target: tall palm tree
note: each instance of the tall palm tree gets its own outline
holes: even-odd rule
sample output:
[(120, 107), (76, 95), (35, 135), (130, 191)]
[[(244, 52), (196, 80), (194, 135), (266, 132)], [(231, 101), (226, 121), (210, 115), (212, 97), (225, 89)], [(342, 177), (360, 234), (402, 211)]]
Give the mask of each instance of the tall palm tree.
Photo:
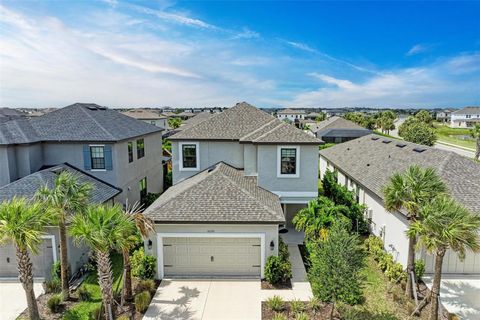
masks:
[(89, 206), (83, 214), (78, 214), (74, 216), (69, 227), (69, 231), (77, 245), (83, 243), (87, 245), (94, 251), (98, 272), (98, 279), (101, 290), (105, 313), (105, 318), (111, 320), (114, 316), (114, 306), (112, 269), (110, 257), (110, 251), (117, 248), (117, 243), (123, 239), (126, 234), (131, 234), (135, 227), (133, 221), (127, 218), (120, 205), (116, 204), (112, 206), (99, 205)]
[(68, 171), (62, 171), (56, 178), (53, 188), (51, 188), (47, 185), (41, 188), (37, 192), (36, 197), (45, 203), (56, 215), (56, 221), (59, 227), (61, 275), (62, 295), (65, 300), (69, 299), (68, 259), (66, 227), (69, 217), (75, 212), (83, 210), (87, 203), (91, 188), (90, 184), (80, 183), (76, 175)]
[(475, 124), (474, 129), (473, 127), (470, 131), (471, 136), (476, 139), (476, 146), (475, 159), (478, 160), (479, 160), (480, 156), (480, 124)]
[[(398, 211), (403, 209), (407, 212), (407, 217), (411, 222), (415, 222), (418, 216), (421, 207), (430, 202), (438, 195), (446, 192), (446, 186), (433, 168), (428, 168), (424, 169), (416, 165), (412, 165), (403, 173), (396, 173), (391, 176), (389, 182), (383, 190), (385, 207), (390, 212)], [(410, 275), (414, 272), (415, 257), (415, 252), (416, 238), (413, 236), (409, 236), (407, 268), (408, 277), (407, 278), (406, 295), (412, 298), (414, 285)]]
[(435, 271), (433, 283), (429, 298), (431, 301), (431, 307), (430, 320), (438, 320), (438, 300), (439, 296), (442, 272), (442, 265), (445, 253), (449, 248), (457, 253), (462, 260), (467, 250), (476, 252), (480, 251), (480, 215), (473, 214), (463, 207), (450, 197), (444, 195), (436, 198), (431, 203), (424, 206), (420, 211), (419, 219), (410, 225), (408, 232), (411, 237), (418, 237), (419, 245), (423, 246), (430, 253), (435, 255)]
[(39, 320), (40, 318), (33, 286), (33, 266), (30, 257), (30, 253), (37, 254), (39, 245), (42, 241), (41, 236), (45, 234), (44, 229), (50, 223), (51, 219), (50, 211), (45, 211), (39, 203), (35, 202), (31, 203), (22, 198), (14, 198), (10, 201), (5, 201), (0, 204), (0, 243), (7, 242), (12, 242), (15, 247), (18, 265), (19, 275), (19, 279), (25, 291), (28, 306), (29, 318), (33, 320)]

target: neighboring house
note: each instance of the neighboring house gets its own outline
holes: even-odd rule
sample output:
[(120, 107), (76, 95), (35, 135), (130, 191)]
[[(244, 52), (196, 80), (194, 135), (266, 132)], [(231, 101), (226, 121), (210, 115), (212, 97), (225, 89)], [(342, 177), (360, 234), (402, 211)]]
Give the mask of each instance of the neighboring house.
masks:
[(340, 143), (355, 139), (369, 134), (371, 133), (371, 131), (353, 122), (337, 116), (334, 116), (315, 124), (309, 126), (309, 130), (318, 138), (327, 143)]
[(140, 120), (145, 122), (162, 128), (167, 129), (169, 128), (168, 125), (167, 117), (155, 111), (146, 109), (132, 109), (121, 113), (123, 114), (131, 117), (135, 119)]
[(438, 122), (449, 123), (451, 122), (451, 113), (455, 111), (451, 110), (445, 109), (447, 110), (443, 110), (436, 113), (436, 119)]
[(180, 131), (185, 130), (191, 127), (196, 125), (201, 122), (208, 119), (214, 115), (214, 113), (208, 111), (204, 112), (201, 112), (193, 115), (195, 116), (184, 121), (181, 125), (177, 130)]
[(33, 118), (22, 118), (4, 122), (0, 127), (0, 187), (36, 172), (43, 167), (66, 163), (81, 169), (95, 177), (122, 190), (115, 200), (124, 204), (138, 202), (147, 192), (160, 193), (163, 185), (161, 128), (139, 121), (113, 110), (93, 104), (76, 104)]
[(292, 109), (288, 108), (290, 109), (285, 109), (278, 112), (277, 113), (277, 118), (281, 120), (288, 120), (297, 124), (300, 120), (305, 119), (306, 114), (304, 110)]
[(268, 256), (278, 254), (278, 225), (291, 226), (293, 216), (311, 200), (318, 196), (318, 146), (321, 141), (286, 123), (246, 103), (240, 103), (233, 107), (196, 124), (171, 136), (173, 163), (173, 185), (144, 212), (156, 222), (156, 237), (147, 241), (146, 250), (158, 258), (158, 278), (181, 276), (228, 276), (263, 277), (264, 264)]
[(162, 114), (168, 118), (179, 118), (183, 120), (186, 120), (195, 116), (195, 113), (189, 112), (183, 112), (177, 113), (169, 111), (165, 112), (162, 112), (164, 113)]
[[(89, 201), (92, 203), (99, 203), (112, 202), (121, 190), (79, 169), (67, 164), (61, 164), (35, 172), (0, 188), (0, 202), (13, 199), (15, 197), (24, 197), (28, 199), (32, 199), (39, 188), (46, 186), (52, 187), (58, 174), (63, 171), (67, 171), (71, 172), (77, 176), (80, 182), (90, 184), (92, 187), (91, 195)], [(34, 277), (49, 278), (52, 264), (59, 259), (59, 237), (58, 228), (54, 227), (48, 227), (44, 239), (39, 247), (40, 254), (31, 256), (33, 264), (33, 273)], [(17, 263), (14, 246), (10, 244), (0, 246), (0, 278), (18, 277)], [(84, 264), (88, 261), (89, 256), (89, 252), (88, 248), (84, 246), (78, 247), (73, 245), (71, 238), (68, 238), (68, 249), (70, 270), (74, 273)]]
[(480, 107), (466, 107), (462, 109), (451, 113), (450, 127), (455, 128), (472, 128), (475, 124), (480, 123)]
[(321, 114), (316, 112), (311, 112), (305, 115), (305, 119), (314, 120), (316, 120), (320, 115), (321, 117)]
[[(371, 134), (360, 138), (325, 149), (320, 152), (320, 172), (322, 178), (327, 169), (338, 171), (338, 182), (354, 192), (359, 202), (367, 206), (366, 216), (371, 220), (371, 231), (383, 239), (386, 250), (394, 256), (396, 260), (406, 266), (408, 251), (408, 240), (405, 234), (409, 224), (405, 212), (387, 212), (383, 204), (383, 194), (382, 189), (387, 185), (392, 174), (396, 172), (403, 172), (410, 166), (415, 164), (425, 168), (430, 167), (434, 168), (446, 184), (451, 195), (461, 204), (475, 213), (480, 213), (480, 165), (455, 153)], [(480, 274), (480, 254), (468, 252), (464, 261), (460, 261), (455, 253), (448, 251), (444, 259), (443, 272), (455, 274)], [(426, 272), (430, 273), (434, 272), (434, 257), (423, 252), (419, 254), (426, 262)]]
[(9, 120), (19, 118), (27, 116), (27, 114), (21, 111), (15, 109), (9, 108), (0, 108), (0, 123)]

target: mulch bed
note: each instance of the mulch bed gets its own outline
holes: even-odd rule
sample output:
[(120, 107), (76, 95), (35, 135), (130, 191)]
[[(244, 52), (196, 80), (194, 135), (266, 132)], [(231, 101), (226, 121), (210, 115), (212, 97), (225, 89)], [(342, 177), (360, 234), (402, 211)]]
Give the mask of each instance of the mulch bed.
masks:
[(264, 290), (285, 290), (292, 289), (292, 285), (290, 279), (285, 282), (286, 283), (271, 284), (265, 280), (262, 280), (261, 283), (261, 289)]
[[(332, 304), (327, 304), (322, 308), (316, 312), (308, 308), (308, 302), (303, 302), (305, 307), (303, 313), (307, 314), (310, 320), (325, 320), (330, 319), (330, 315)], [(289, 319), (294, 320), (296, 315), (291, 310), (289, 302), (285, 302), (285, 309), (281, 312), (277, 312), (273, 311), (268, 307), (265, 301), (262, 304), (262, 320), (271, 320), (276, 314), (281, 313)], [(334, 311), (334, 319), (341, 319), (337, 311)]]

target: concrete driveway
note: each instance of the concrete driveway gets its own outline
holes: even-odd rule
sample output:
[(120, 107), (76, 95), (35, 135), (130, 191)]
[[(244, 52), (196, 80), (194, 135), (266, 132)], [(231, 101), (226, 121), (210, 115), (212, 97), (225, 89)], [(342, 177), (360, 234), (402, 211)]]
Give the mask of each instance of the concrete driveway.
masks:
[[(9, 320), (16, 319), (27, 307), (25, 292), (21, 284), (17, 281), (4, 281), (0, 280), (0, 320)], [(43, 292), (41, 281), (34, 283), (34, 289), (36, 297), (40, 296)]]
[[(480, 319), (480, 276), (459, 276), (443, 275), (442, 279), (440, 296), (443, 304), (449, 312), (455, 313), (463, 319), (470, 319), (468, 320)], [(429, 288), (431, 288), (432, 278), (434, 277), (424, 276), (423, 279)]]

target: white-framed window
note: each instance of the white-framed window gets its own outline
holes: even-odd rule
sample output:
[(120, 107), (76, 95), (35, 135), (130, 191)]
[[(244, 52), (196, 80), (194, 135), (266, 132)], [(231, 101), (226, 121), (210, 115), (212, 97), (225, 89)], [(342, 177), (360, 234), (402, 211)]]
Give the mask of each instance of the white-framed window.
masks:
[(277, 177), (282, 178), (298, 178), (300, 170), (300, 146), (277, 146)]
[(90, 150), (90, 154), (91, 170), (104, 170), (106, 169), (105, 162), (105, 154), (104, 150), (105, 146), (103, 145), (91, 145), (89, 146)]
[(200, 166), (199, 165), (200, 160), (199, 153), (199, 146), (198, 142), (179, 142), (179, 171), (198, 171)]

